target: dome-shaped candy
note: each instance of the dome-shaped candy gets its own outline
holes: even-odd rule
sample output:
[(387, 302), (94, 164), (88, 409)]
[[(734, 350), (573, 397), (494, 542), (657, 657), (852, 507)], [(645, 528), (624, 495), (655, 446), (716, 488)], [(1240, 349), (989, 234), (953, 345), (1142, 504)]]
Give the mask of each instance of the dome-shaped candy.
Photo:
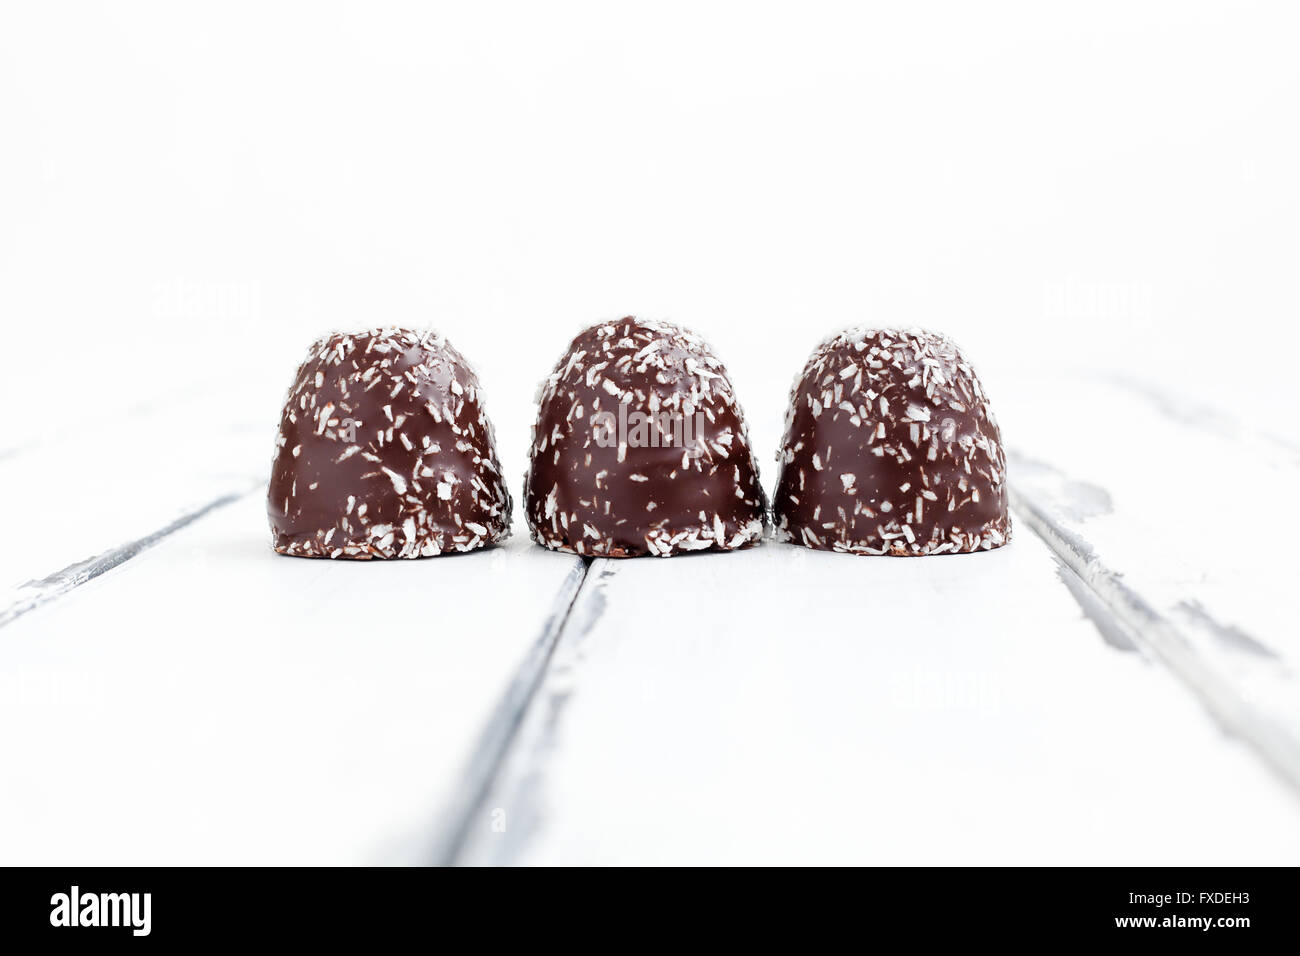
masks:
[(276, 551), (293, 556), (344, 558), (410, 558), (473, 550), (508, 537), (512, 501), (501, 476), (491, 424), (485, 414), (477, 377), (464, 358), (442, 336), (424, 330), (384, 329), (348, 334), (337, 333), (316, 341), (296, 375), (282, 414), (268, 495), (268, 512)]
[(1010, 539), (1005, 478), (1005, 459), (999, 429), (976, 374), (954, 344), (943, 335), (919, 330), (849, 329), (826, 340), (813, 353), (792, 390), (784, 440), (778, 456), (781, 470), (773, 503), (777, 538), (814, 548), (863, 554), (922, 555), (977, 551), (999, 547)]
[(766, 505), (743, 416), (725, 368), (700, 336), (674, 325), (629, 317), (593, 326), (578, 335), (542, 386), (525, 487), (525, 513), (534, 540), (551, 549), (611, 557), (662, 556), (709, 549), (728, 550), (750, 546), (762, 538)]

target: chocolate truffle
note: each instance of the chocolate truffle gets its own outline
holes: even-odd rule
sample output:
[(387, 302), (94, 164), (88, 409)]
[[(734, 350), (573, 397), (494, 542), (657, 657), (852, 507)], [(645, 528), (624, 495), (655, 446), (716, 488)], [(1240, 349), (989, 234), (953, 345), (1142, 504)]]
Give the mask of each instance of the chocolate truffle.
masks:
[(343, 558), (411, 558), (469, 551), (507, 538), (512, 500), (501, 477), (492, 427), (484, 411), (478, 378), (466, 361), (440, 334), (392, 328), (326, 336), (313, 344), (288, 393), (281, 420), (268, 495), (268, 510), (275, 551), (292, 556)]
[(668, 556), (689, 551), (741, 549), (762, 538), (766, 504), (743, 415), (725, 368), (700, 336), (672, 324), (629, 317), (590, 327), (578, 335), (540, 388), (538, 418), (533, 430), (530, 468), (525, 480), (525, 513), (534, 541), (554, 550), (609, 557)]
[(1010, 539), (1004, 456), (999, 429), (977, 376), (955, 345), (943, 335), (919, 330), (858, 329), (846, 330), (826, 340), (812, 354), (792, 390), (783, 443), (777, 457), (781, 469), (773, 502), (776, 538), (818, 549), (864, 554), (905, 556), (968, 552), (999, 547)]

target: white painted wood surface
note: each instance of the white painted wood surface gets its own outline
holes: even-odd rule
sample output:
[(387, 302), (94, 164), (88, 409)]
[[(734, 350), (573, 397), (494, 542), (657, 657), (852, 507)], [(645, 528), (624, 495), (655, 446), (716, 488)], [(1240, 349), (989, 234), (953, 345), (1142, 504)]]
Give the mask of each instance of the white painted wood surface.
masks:
[(471, 780), (475, 747), (541, 632), (552, 606), (576, 581), (577, 559), (544, 551), (517, 537), (505, 548), (433, 560), (360, 563), (285, 559), (271, 552), (260, 493), (201, 518), (122, 566), (0, 629), (0, 861), (7, 864), (168, 864), (433, 862), (443, 813), (458, 801), (460, 785)]
[(102, 416), (91, 408), (80, 419), (52, 422), (47, 435), (32, 438), (0, 459), (0, 491), (6, 503), (6, 537), (11, 546), (0, 550), (0, 625), (125, 559), (171, 528), (260, 487), (269, 468), (273, 434), (259, 410), (229, 387), (176, 394), (140, 395), (128, 411), (118, 407)]
[[(1012, 546), (993, 553), (937, 559), (876, 559), (827, 554), (774, 543), (750, 552), (666, 561), (595, 562), (522, 733), (482, 810), (464, 860), (473, 863), (639, 863), (1140, 864), (1293, 862), (1300, 851), (1300, 819), (1293, 798), (1244, 747), (1228, 740), (1171, 677), (1139, 654), (1114, 620), (1090, 604), (1090, 620), (1070, 592), (1081, 587), (1023, 524)], [(493, 831), (494, 811), (505, 813), (507, 832)]]
[(1165, 662), (1228, 730), (1251, 742), (1273, 766), (1300, 790), (1300, 637), (1290, 596), (1297, 566), (1295, 547), (1300, 538), (1300, 514), (1285, 501), (1300, 484), (1300, 447), (1284, 436), (1293, 423), (1272, 415), (1243, 420), (1190, 400), (1123, 379), (1031, 383), (1027, 389), (1050, 397), (1046, 401), (1013, 403), (1008, 427), (1022, 450), (1011, 461), (1013, 499), (1028, 519), (1111, 607), (1137, 629), (1149, 650)]
[[(268, 549), (261, 491), (268, 445), (258, 419), (271, 383), (257, 382), (257, 402), (204, 391), (138, 408), (103, 428), (58, 431), (0, 460), (0, 472), (18, 530), (33, 546), (0, 558), (8, 590), (0, 612), (0, 863), (567, 863), (571, 862), (1288, 863), (1300, 858), (1300, 803), (1286, 782), (1296, 729), (1295, 640), (1284, 602), (1294, 515), (1269, 516), (1276, 534), (1253, 548), (1206, 548), (1186, 509), (1248, 472), (1265, 485), (1294, 483), (1298, 457), (1288, 439), (1126, 384), (1092, 383), (1053, 393), (1026, 379), (997, 407), (1012, 445), (1017, 537), (1007, 550), (934, 560), (863, 559), (771, 544), (741, 554), (591, 564), (533, 547), (520, 523), (507, 548), (432, 561), (359, 564), (281, 559)], [(215, 423), (204, 435), (182, 426), (199, 412)]]

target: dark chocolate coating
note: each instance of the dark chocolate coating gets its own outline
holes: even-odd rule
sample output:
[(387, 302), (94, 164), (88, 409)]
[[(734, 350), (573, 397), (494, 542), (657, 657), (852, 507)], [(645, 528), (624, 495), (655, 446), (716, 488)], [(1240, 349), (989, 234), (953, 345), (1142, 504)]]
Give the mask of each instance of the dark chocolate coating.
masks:
[(660, 556), (710, 549), (729, 550), (750, 546), (762, 538), (766, 505), (744, 418), (724, 366), (698, 335), (674, 325), (629, 317), (590, 327), (577, 336), (541, 388), (525, 490), (525, 513), (534, 541), (554, 550), (613, 557)]
[(905, 556), (968, 552), (999, 547), (1011, 539), (1001, 434), (976, 374), (953, 343), (942, 335), (919, 330), (850, 329), (826, 340), (813, 353), (793, 389), (779, 461), (781, 470), (773, 502), (776, 538), (823, 550)]
[(512, 502), (501, 476), (491, 424), (483, 410), (478, 378), (463, 357), (436, 332), (385, 329), (327, 336), (313, 344), (288, 393), (281, 420), (268, 495), (268, 511), (275, 550), (286, 555), (339, 558), (410, 558), (473, 550), (508, 537)]

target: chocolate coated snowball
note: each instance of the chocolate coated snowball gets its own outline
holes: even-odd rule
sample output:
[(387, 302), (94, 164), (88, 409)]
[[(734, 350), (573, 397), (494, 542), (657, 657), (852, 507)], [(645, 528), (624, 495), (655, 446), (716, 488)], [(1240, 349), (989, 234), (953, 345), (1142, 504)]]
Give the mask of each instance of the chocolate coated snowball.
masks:
[(463, 357), (442, 337), (433, 332), (398, 329), (380, 329), (350, 334), (335, 334), (316, 341), (294, 378), (282, 415), (268, 496), (268, 511), (275, 550), (286, 555), (339, 558), (408, 558), (469, 551), (507, 538), (512, 501), (502, 479), (491, 426), (483, 410), (477, 377)]
[(542, 385), (525, 489), (525, 513), (534, 540), (550, 549), (610, 557), (661, 556), (708, 549), (729, 550), (750, 546), (762, 538), (766, 503), (743, 416), (724, 366), (700, 337), (675, 325), (630, 317), (593, 326), (579, 334)]
[(778, 457), (781, 469), (773, 504), (777, 538), (814, 548), (862, 554), (910, 556), (977, 551), (1000, 547), (1010, 539), (1004, 455), (999, 429), (976, 374), (954, 344), (943, 335), (919, 330), (849, 329), (824, 341), (813, 353), (792, 390), (784, 441)]

